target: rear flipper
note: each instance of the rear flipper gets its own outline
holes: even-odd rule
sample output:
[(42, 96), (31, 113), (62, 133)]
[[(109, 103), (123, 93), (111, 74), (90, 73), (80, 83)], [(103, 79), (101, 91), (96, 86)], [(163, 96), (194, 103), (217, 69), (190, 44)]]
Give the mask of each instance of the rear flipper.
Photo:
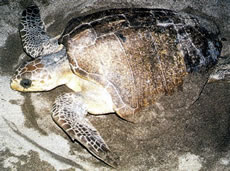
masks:
[(70, 93), (66, 93), (66, 94), (60, 96), (56, 99), (52, 109), (53, 114), (52, 116), (57, 125), (59, 125), (71, 139), (71, 140), (75, 142), (78, 141), (84, 146), (95, 156), (103, 161), (107, 164), (113, 167), (117, 167), (117, 161), (116, 163), (117, 158), (109, 149), (100, 135), (97, 131), (92, 125), (86, 117), (87, 113), (87, 105), (85, 104), (83, 99), (81, 95), (79, 94)]

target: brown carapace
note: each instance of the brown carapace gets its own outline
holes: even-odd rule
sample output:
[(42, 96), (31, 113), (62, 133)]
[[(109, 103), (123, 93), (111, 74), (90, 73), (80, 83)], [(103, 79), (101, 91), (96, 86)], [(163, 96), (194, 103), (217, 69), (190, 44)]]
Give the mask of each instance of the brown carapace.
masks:
[(132, 120), (135, 112), (141, 108), (152, 104), (161, 94), (171, 94), (178, 86), (182, 85), (184, 77), (190, 72), (204, 70), (216, 64), (219, 55), (221, 50), (221, 44), (216, 35), (208, 31), (199, 24), (199, 20), (193, 16), (186, 14), (163, 9), (113, 9), (73, 19), (70, 21), (59, 42), (67, 46), (70, 63), (75, 74), (85, 79), (97, 82), (104, 86), (109, 92), (116, 107), (116, 112), (122, 117), (128, 120)]

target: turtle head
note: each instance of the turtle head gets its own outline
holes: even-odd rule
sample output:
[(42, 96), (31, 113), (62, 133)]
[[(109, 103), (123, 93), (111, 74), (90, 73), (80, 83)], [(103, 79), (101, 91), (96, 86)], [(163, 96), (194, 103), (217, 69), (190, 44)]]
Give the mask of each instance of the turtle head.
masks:
[(63, 79), (63, 74), (68, 73), (66, 72), (71, 72), (65, 50), (61, 50), (61, 51), (56, 53), (40, 57), (35, 58), (34, 60), (28, 61), (19, 66), (11, 80), (11, 88), (14, 90), (25, 92), (43, 91), (47, 91), (52, 89), (60, 85), (65, 84), (65, 79)]
[(209, 83), (216, 82), (226, 82), (230, 83), (230, 57), (229, 59), (227, 58), (223, 58), (225, 59), (221, 59), (214, 70), (211, 74), (208, 81)]

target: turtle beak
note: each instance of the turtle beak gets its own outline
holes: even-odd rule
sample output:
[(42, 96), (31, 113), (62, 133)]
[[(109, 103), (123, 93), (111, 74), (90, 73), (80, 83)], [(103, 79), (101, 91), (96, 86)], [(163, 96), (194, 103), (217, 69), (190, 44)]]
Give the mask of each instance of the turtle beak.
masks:
[(22, 87), (20, 85), (17, 81), (11, 79), (11, 81), (10, 86), (12, 90), (21, 91), (23, 91)]

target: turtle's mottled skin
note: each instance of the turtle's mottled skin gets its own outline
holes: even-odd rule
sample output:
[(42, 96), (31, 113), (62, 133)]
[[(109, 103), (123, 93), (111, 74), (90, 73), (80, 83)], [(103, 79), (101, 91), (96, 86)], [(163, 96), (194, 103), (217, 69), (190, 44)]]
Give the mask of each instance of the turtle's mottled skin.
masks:
[(88, 15), (75, 18), (70, 21), (59, 40), (52, 39), (45, 33), (45, 27), (41, 21), (38, 7), (34, 5), (26, 9), (23, 13), (22, 19), (20, 27), (20, 32), (25, 52), (34, 59), (20, 66), (17, 70), (11, 82), (12, 89), (20, 91), (47, 91), (64, 84), (75, 91), (60, 96), (55, 100), (52, 112), (54, 121), (66, 132), (73, 141), (78, 141), (83, 145), (93, 154), (111, 166), (117, 166), (116, 158), (110, 150), (100, 135), (87, 119), (87, 113), (100, 114), (115, 112), (124, 119), (131, 121), (135, 120), (135, 115), (137, 111), (145, 107), (154, 103), (157, 98), (164, 94), (171, 94), (178, 86), (182, 85), (185, 76), (190, 73), (205, 70), (216, 64), (221, 50), (221, 44), (217, 37), (217, 35), (208, 31), (201, 25), (196, 17), (183, 13), (178, 13), (170, 10), (162, 9), (115, 9), (103, 11)]

